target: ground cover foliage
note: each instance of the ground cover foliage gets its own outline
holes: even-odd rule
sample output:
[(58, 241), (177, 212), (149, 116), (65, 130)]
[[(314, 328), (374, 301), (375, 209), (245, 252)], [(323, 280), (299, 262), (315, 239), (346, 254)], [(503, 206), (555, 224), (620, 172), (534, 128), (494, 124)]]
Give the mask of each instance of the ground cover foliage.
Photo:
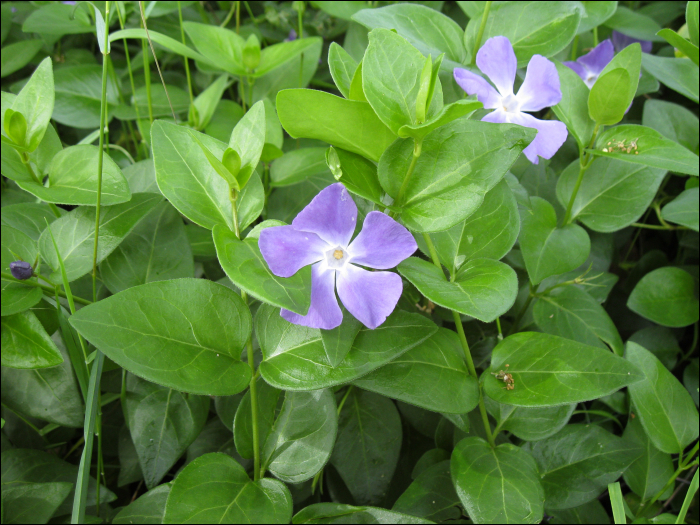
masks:
[[(2, 522), (7, 523), (698, 523), (698, 2), (160, 2), (2, 2)], [(356, 262), (383, 271), (352, 270), (356, 279), (390, 279), (399, 294), (389, 301), (387, 287), (337, 283), (343, 309), (332, 326), (318, 304), (320, 265), (343, 259), (349, 237), (318, 263), (301, 248), (311, 234), (304, 221), (332, 229), (336, 215), (348, 208), (371, 253)], [(341, 195), (321, 214), (316, 195)], [(402, 233), (408, 255), (393, 252)], [(372, 245), (370, 228), (386, 235)], [(335, 302), (335, 276), (326, 295)]]

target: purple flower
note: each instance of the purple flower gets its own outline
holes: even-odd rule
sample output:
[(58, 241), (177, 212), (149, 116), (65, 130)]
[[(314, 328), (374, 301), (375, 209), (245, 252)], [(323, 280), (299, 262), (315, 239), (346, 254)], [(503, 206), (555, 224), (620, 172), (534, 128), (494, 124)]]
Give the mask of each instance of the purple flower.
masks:
[(512, 123), (536, 129), (537, 133), (536, 138), (522, 151), (533, 164), (538, 164), (538, 155), (549, 160), (557, 151), (566, 139), (568, 132), (565, 124), (559, 121), (537, 119), (524, 111), (538, 111), (544, 108), (558, 104), (562, 97), (558, 74), (553, 63), (541, 55), (534, 55), (529, 62), (524, 82), (516, 95), (512, 92), (517, 68), (517, 61), (511, 44), (506, 37), (498, 36), (486, 41), (477, 54), (476, 62), (479, 69), (495, 84), (497, 91), (481, 77), (464, 69), (458, 68), (454, 69), (454, 76), (457, 83), (470, 95), (476, 94), (479, 101), (483, 103), (484, 108), (496, 110), (483, 117), (483, 121), (498, 123)]
[(614, 46), (615, 52), (620, 52), (621, 50), (634, 43), (640, 43), (643, 53), (650, 53), (652, 49), (652, 42), (650, 41), (640, 40), (626, 35), (617, 31), (613, 31), (612, 36), (612, 42)]
[(33, 276), (33, 269), (31, 265), (27, 262), (23, 261), (15, 261), (10, 263), (9, 267), (12, 275), (15, 279), (20, 280), (26, 280)]
[(606, 39), (599, 44), (588, 53), (578, 58), (575, 62), (569, 61), (564, 62), (564, 64), (578, 74), (589, 89), (594, 85), (602, 71), (613, 58), (615, 53), (613, 48), (613, 44), (610, 39)]
[(284, 42), (290, 42), (296, 40), (298, 37), (297, 32), (293, 29), (291, 29), (286, 39), (284, 39)]
[(384, 213), (374, 211), (367, 214), (362, 230), (354, 240), (350, 241), (356, 226), (357, 208), (343, 184), (337, 183), (324, 189), (296, 216), (291, 225), (266, 228), (260, 233), (259, 244), (260, 250), (272, 273), (281, 277), (290, 277), (303, 267), (312, 264), (311, 304), (307, 315), (301, 315), (282, 309), (281, 316), (292, 323), (314, 328), (331, 329), (340, 325), (343, 317), (335, 295), (336, 286), (341, 301), (348, 311), (370, 329), (376, 329), (394, 309), (402, 293), (402, 280), (398, 274), (384, 271), (374, 272), (365, 270), (356, 265), (382, 270), (393, 268), (417, 250), (416, 242), (408, 230)]

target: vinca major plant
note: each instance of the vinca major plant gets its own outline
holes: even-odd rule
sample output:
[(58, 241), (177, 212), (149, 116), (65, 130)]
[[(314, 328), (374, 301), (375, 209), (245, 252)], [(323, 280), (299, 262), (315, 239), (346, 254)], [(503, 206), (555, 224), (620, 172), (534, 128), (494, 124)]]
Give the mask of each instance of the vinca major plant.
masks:
[(108, 1), (104, 2), (2, 2), (2, 14), (2, 276), (2, 523), (698, 523), (698, 194), (698, 2), (536, 2)]

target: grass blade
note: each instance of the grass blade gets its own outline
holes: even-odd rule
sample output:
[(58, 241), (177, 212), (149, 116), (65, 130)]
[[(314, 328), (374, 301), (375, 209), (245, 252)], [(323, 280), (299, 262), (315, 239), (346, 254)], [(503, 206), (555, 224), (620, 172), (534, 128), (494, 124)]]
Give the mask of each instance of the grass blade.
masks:
[(685, 519), (689, 508), (695, 495), (698, 490), (699, 484), (698, 474), (698, 470), (696, 470), (687, 492), (681, 509), (677, 518), (675, 522), (677, 524), (681, 524), (685, 523)]
[(609, 492), (613, 514), (614, 522), (616, 524), (626, 524), (627, 522), (624, 507), (624, 501), (622, 497), (621, 489), (619, 481), (608, 485)]

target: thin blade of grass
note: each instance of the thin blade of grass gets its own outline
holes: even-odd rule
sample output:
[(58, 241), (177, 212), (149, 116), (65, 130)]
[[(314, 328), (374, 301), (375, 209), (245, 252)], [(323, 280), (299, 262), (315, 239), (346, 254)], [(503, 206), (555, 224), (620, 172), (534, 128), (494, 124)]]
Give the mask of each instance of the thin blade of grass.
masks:
[(680, 511), (675, 522), (677, 524), (681, 524), (685, 523), (685, 519), (691, 503), (695, 495), (698, 490), (699, 485), (698, 470), (696, 470), (687, 492), (683, 503)]
[(619, 481), (608, 485), (609, 492), (613, 514), (614, 522), (616, 524), (625, 524), (627, 523), (624, 506), (624, 502), (622, 496), (620, 484)]

